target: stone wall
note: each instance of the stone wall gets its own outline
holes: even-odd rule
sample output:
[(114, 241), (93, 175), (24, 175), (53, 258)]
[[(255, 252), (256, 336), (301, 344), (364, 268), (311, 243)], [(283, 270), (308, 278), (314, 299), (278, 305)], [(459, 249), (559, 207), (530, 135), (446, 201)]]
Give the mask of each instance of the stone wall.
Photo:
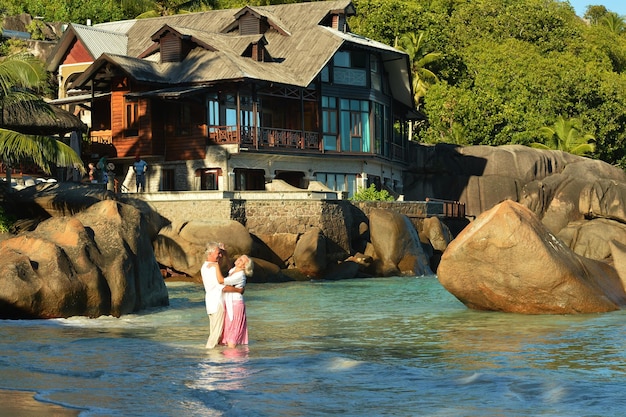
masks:
[(330, 246), (328, 250), (330, 257), (341, 258), (352, 252), (352, 240), (358, 236), (360, 223), (367, 222), (367, 217), (371, 210), (376, 208), (389, 209), (408, 216), (419, 230), (419, 221), (427, 216), (441, 215), (441, 204), (431, 202), (353, 202), (345, 200), (314, 198), (303, 199), (296, 195), (290, 196), (282, 192), (281, 198), (263, 198), (263, 196), (273, 197), (269, 194), (239, 192), (236, 196), (225, 192), (189, 192), (165, 193), (156, 193), (134, 194), (132, 196), (146, 201), (162, 216), (172, 222), (197, 221), (208, 221), (215, 219), (239, 221), (253, 235), (261, 236), (283, 233), (300, 235), (313, 228), (319, 228), (328, 239)]

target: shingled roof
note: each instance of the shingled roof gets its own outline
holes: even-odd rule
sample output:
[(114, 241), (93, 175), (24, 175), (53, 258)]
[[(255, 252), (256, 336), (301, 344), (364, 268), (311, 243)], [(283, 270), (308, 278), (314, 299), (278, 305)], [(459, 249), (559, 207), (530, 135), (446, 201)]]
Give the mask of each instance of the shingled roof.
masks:
[[(73, 86), (78, 87), (83, 86), (107, 65), (118, 65), (120, 69), (137, 80), (158, 84), (195, 84), (208, 85), (218, 82), (249, 79), (305, 87), (311, 83), (338, 50), (345, 45), (379, 51), (383, 56), (383, 62), (389, 72), (402, 75), (390, 80), (395, 98), (408, 106), (412, 106), (410, 79), (408, 72), (408, 56), (403, 52), (381, 43), (346, 32), (328, 27), (327, 23), (332, 15), (337, 13), (349, 16), (355, 13), (351, 0), (336, 0), (266, 6), (257, 6), (134, 20), (124, 23), (97, 25), (89, 34), (94, 35), (115, 28), (118, 39), (126, 39), (126, 51), (120, 54), (119, 45), (102, 51), (92, 66), (76, 80)], [(161, 62), (159, 45), (155, 35), (167, 28), (196, 46), (179, 62)], [(237, 19), (248, 14), (254, 16), (267, 25), (268, 30), (258, 34), (239, 34)], [(263, 61), (254, 60), (244, 54), (254, 42), (261, 43), (270, 59)], [(79, 25), (72, 25), (76, 35), (84, 42), (94, 42), (85, 47), (91, 51), (97, 51), (97, 45), (102, 45), (103, 39), (96, 40), (83, 35)], [(51, 62), (49, 69), (54, 71), (55, 62)]]

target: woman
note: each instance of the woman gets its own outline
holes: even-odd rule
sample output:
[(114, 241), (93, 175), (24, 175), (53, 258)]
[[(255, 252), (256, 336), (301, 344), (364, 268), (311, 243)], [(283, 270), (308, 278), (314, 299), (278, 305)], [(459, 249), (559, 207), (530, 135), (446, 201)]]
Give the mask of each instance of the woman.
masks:
[[(225, 315), (223, 335), (221, 343), (227, 345), (232, 348), (240, 344), (248, 344), (248, 335), (247, 322), (244, 299), (242, 293), (232, 292), (223, 293), (226, 313)], [(235, 262), (235, 266), (229, 271), (229, 275), (224, 278), (224, 284), (233, 286), (236, 288), (244, 289), (247, 277), (251, 276), (253, 272), (253, 262), (247, 255), (241, 255)]]

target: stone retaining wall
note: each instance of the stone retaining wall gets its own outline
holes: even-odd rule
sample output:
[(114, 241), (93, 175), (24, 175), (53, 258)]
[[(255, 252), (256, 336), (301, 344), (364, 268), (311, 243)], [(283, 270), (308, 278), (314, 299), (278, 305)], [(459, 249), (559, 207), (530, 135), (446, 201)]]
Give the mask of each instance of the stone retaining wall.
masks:
[(251, 234), (259, 236), (282, 233), (301, 234), (317, 226), (333, 245), (329, 249), (339, 257), (351, 252), (351, 239), (358, 234), (359, 224), (367, 220), (368, 215), (372, 209), (379, 208), (392, 210), (408, 216), (418, 229), (420, 219), (434, 215), (440, 215), (439, 205), (428, 202), (353, 202), (345, 200), (291, 198), (283, 193), (282, 198), (262, 199), (258, 192), (247, 195), (243, 192), (232, 196), (221, 193), (193, 192), (183, 193), (155, 193), (133, 194), (133, 197), (139, 198), (149, 203), (158, 213), (172, 222), (196, 221), (209, 221), (213, 219), (235, 220), (244, 225)]

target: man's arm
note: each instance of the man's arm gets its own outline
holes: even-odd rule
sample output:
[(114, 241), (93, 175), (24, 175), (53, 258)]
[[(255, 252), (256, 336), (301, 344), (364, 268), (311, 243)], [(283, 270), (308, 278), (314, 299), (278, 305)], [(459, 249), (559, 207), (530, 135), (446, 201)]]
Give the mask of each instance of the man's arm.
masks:
[(245, 290), (245, 286), (244, 288), (239, 288), (229, 285), (225, 285), (227, 286), (224, 286), (222, 291), (225, 292), (234, 292), (242, 294), (244, 294)]

